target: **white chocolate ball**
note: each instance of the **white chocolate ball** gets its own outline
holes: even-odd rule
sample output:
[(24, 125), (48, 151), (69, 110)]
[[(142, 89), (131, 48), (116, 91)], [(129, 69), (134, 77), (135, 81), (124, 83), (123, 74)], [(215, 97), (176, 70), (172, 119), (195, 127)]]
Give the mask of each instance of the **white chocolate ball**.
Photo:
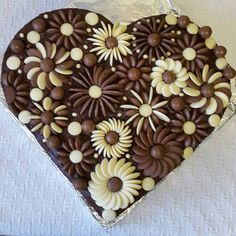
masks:
[(75, 164), (76, 164), (81, 162), (83, 158), (83, 155), (81, 151), (78, 150), (74, 150), (70, 153), (69, 157), (70, 161)]
[(43, 96), (43, 91), (41, 89), (37, 88), (33, 88), (30, 92), (30, 97), (32, 100), (37, 102), (42, 100)]
[(78, 61), (82, 59), (83, 57), (83, 51), (79, 48), (73, 48), (70, 53), (71, 58), (75, 61)]
[(214, 38), (212, 37), (210, 37), (205, 40), (205, 44), (207, 48), (212, 49), (216, 46), (216, 42)]
[(198, 29), (199, 29), (197, 25), (193, 23), (190, 23), (187, 27), (187, 32), (188, 30), (189, 34), (193, 34), (194, 35), (198, 33)]
[(30, 31), (27, 35), (27, 38), (28, 42), (32, 43), (30, 44), (35, 44), (39, 42), (40, 40), (40, 34), (38, 32), (34, 31)]
[(17, 70), (20, 66), (21, 62), (19, 58), (16, 56), (12, 56), (8, 58), (6, 62), (7, 67), (11, 70)]
[(73, 122), (71, 122), (68, 127), (67, 129), (69, 134), (74, 135), (72, 136), (76, 136), (79, 135), (82, 131), (82, 127), (80, 123), (75, 121)]
[(96, 85), (92, 85), (89, 89), (89, 96), (95, 99), (99, 98), (100, 96), (101, 98), (102, 93), (102, 89), (98, 86)]
[(177, 23), (177, 17), (175, 15), (171, 14), (170, 14), (166, 16), (165, 19), (166, 23), (170, 25), (176, 25)]
[(92, 26), (96, 25), (98, 23), (99, 19), (97, 14), (92, 12), (91, 12), (87, 14), (86, 13), (85, 19), (86, 23)]
[(218, 58), (215, 63), (217, 68), (220, 70), (223, 70), (228, 64), (227, 60), (224, 58)]
[(214, 114), (210, 116), (208, 122), (209, 120), (209, 123), (212, 127), (216, 128), (215, 127), (219, 126), (221, 119), (219, 115), (215, 114)]
[(192, 48), (188, 47), (190, 48), (186, 48), (183, 52), (183, 56), (186, 60), (191, 61), (195, 59), (197, 55), (196, 51)]
[(185, 134), (189, 135), (193, 135), (191, 134), (195, 133), (196, 129), (196, 125), (191, 121), (186, 121), (188, 122), (185, 122), (183, 126), (183, 131), (184, 129)]
[(193, 152), (193, 148), (192, 147), (188, 147), (184, 149), (183, 157), (184, 159), (188, 159), (192, 156)]
[(116, 212), (112, 210), (105, 210), (102, 212), (102, 216), (107, 222), (112, 220), (116, 218)]
[(142, 187), (145, 191), (149, 191), (153, 189), (155, 186), (155, 182), (153, 178), (149, 177), (145, 177), (142, 182)]
[(18, 118), (21, 123), (26, 124), (30, 123), (31, 119), (29, 118), (31, 115), (31, 113), (29, 111), (25, 110), (21, 111), (18, 115)]
[(64, 36), (69, 36), (73, 34), (74, 29), (72, 25), (69, 23), (65, 23), (61, 25), (60, 30), (61, 34), (66, 35)]
[(146, 117), (150, 116), (152, 113), (152, 107), (148, 104), (142, 104), (139, 109), (139, 112), (141, 116)]

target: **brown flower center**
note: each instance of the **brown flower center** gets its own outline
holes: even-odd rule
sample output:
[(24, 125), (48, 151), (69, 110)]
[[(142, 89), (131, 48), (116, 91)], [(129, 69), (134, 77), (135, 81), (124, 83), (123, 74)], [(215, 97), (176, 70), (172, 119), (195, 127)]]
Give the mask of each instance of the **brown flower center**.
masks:
[(204, 84), (201, 88), (201, 92), (204, 97), (209, 98), (213, 96), (214, 94), (214, 89), (212, 85), (210, 84)]
[(118, 42), (116, 38), (114, 37), (110, 37), (105, 40), (105, 45), (108, 49), (112, 49), (118, 46)]
[(176, 74), (174, 72), (170, 71), (167, 71), (163, 73), (162, 77), (164, 82), (168, 84), (170, 84), (174, 82), (175, 82), (176, 78)]
[(48, 58), (44, 59), (43, 59), (40, 64), (40, 67), (42, 71), (47, 73), (53, 71), (55, 67), (54, 61)]
[(113, 131), (109, 131), (106, 135), (105, 138), (107, 143), (111, 145), (112, 145), (116, 144), (119, 140), (119, 135), (117, 133)]
[(135, 81), (140, 79), (141, 75), (141, 73), (139, 69), (135, 68), (132, 68), (128, 70), (128, 77), (131, 81)]
[(113, 177), (109, 179), (107, 185), (107, 186), (109, 190), (109, 191), (113, 192), (117, 192), (121, 190), (123, 185), (123, 183), (121, 179), (117, 177)]
[(151, 155), (154, 159), (158, 159), (162, 158), (165, 153), (165, 149), (162, 145), (158, 145), (158, 144), (154, 146), (151, 148)]
[(54, 119), (54, 115), (53, 112), (49, 111), (44, 111), (43, 113), (42, 111), (41, 117), (41, 121), (45, 124), (51, 124), (52, 123)]
[(148, 35), (147, 40), (148, 44), (152, 47), (156, 47), (160, 44), (161, 40), (161, 38), (159, 34), (155, 33), (152, 33)]

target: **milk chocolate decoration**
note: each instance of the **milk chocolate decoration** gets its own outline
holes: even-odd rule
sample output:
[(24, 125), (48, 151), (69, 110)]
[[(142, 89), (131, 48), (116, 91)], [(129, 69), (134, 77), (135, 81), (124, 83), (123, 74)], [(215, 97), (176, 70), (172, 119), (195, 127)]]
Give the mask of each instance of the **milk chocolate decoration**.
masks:
[(41, 14), (23, 27), (9, 44), (3, 59), (1, 82), (9, 109), (33, 134), (52, 159), (87, 201), (106, 222), (112, 220), (149, 191), (163, 178), (174, 169), (185, 159), (189, 158), (195, 149), (219, 124), (222, 116), (230, 101), (231, 95), (230, 80), (235, 77), (235, 70), (230, 67), (225, 58), (227, 51), (225, 47), (217, 44), (212, 36), (212, 30), (209, 26), (199, 27), (186, 16), (163, 15), (148, 17), (127, 25), (117, 22), (113, 24), (103, 16), (87, 10), (73, 9), (64, 9)]

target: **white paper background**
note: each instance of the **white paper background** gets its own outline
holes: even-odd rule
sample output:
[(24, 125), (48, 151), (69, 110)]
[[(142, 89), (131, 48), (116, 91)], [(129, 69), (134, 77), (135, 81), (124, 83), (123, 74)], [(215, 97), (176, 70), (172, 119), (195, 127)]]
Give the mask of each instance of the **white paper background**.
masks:
[[(0, 107), (0, 234), (15, 235), (95, 235), (151, 235), (215, 235), (236, 235), (236, 225), (235, 221), (236, 215), (236, 131), (236, 116), (195, 153), (193, 158), (183, 164), (181, 168), (154, 192), (126, 218), (108, 231), (104, 231), (95, 221), (60, 174), (49, 163), (36, 145), (31, 142), (30, 140), (4, 110)], [(236, 67), (235, 53), (236, 49), (236, 27), (235, 23), (236, 1), (232, 0), (175, 0), (193, 20), (200, 25), (210, 24), (213, 28), (215, 37), (219, 44), (222, 43), (229, 48), (228, 59), (232, 65)], [(61, 7), (66, 4), (66, 0), (0, 0), (0, 56), (4, 51), (5, 47), (21, 26), (39, 13)]]

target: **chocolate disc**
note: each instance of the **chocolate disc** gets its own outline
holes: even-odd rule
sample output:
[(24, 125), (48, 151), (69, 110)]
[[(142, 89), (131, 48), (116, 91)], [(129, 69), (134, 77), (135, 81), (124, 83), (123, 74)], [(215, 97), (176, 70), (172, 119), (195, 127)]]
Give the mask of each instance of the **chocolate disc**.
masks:
[(123, 185), (123, 183), (120, 178), (114, 177), (113, 177), (109, 179), (107, 185), (108, 189), (112, 192), (116, 192), (120, 191)]

